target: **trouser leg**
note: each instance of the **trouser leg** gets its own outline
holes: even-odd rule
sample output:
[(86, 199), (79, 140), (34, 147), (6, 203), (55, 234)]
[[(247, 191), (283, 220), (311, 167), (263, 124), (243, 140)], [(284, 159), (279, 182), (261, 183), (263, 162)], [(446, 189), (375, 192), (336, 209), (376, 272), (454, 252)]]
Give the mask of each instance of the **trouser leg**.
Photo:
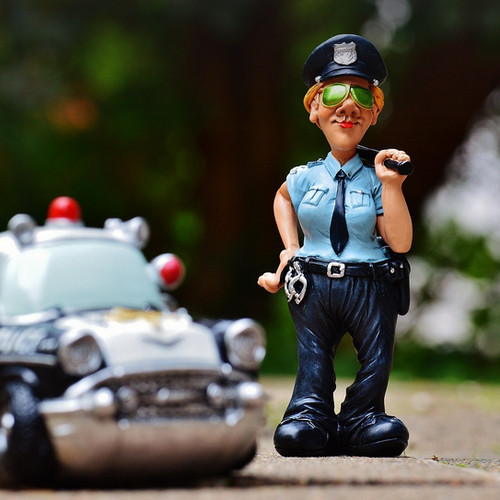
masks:
[(346, 316), (346, 325), (351, 333), (361, 366), (354, 382), (347, 390), (346, 397), (339, 414), (340, 440), (344, 452), (350, 455), (381, 456), (398, 456), (407, 446), (409, 435), (407, 428), (399, 419), (385, 414), (384, 400), (392, 365), (395, 330), (397, 315), (395, 297), (395, 289), (392, 283), (382, 282), (372, 282), (367, 280), (365, 284), (365, 304), (359, 303)]
[(397, 315), (394, 294), (394, 284), (382, 281), (364, 280), (363, 301), (358, 301), (346, 317), (346, 326), (352, 337), (354, 346), (358, 354), (358, 360), (361, 365), (354, 382), (346, 391), (346, 398), (342, 405), (339, 416), (341, 423), (347, 424), (360, 419), (370, 413), (385, 412), (384, 400), (392, 365), (395, 333)]
[(335, 388), (335, 376), (333, 366), (333, 353), (341, 338), (336, 323), (331, 321), (331, 315), (324, 311), (324, 299), (328, 294), (328, 290), (324, 290), (325, 286), (315, 275), (308, 277), (310, 283), (306, 298), (300, 304), (290, 303), (290, 312), (296, 329), (297, 339), (298, 370), (292, 397), (284, 416), (299, 415), (305, 415), (320, 419), (331, 419), (334, 415), (334, 406), (333, 395)]
[(324, 286), (316, 277), (308, 277), (308, 288), (306, 296), (300, 304), (290, 303), (290, 311), (295, 324), (297, 336), (297, 348), (299, 365), (293, 394), (282, 421), (275, 432), (274, 441), (277, 451), (285, 456), (294, 455), (301, 456), (338, 454), (338, 421), (334, 411), (333, 393), (335, 388), (335, 379), (333, 367), (333, 352), (340, 338), (323, 306), (325, 293)]

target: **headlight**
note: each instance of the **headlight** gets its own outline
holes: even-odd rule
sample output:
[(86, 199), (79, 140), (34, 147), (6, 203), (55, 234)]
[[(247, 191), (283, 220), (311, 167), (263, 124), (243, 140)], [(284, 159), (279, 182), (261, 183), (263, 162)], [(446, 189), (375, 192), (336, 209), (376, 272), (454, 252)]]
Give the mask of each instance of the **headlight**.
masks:
[(235, 367), (246, 370), (254, 370), (258, 369), (265, 355), (265, 337), (263, 329), (256, 323), (249, 319), (242, 319), (232, 322), (224, 334), (224, 338), (228, 359)]
[(95, 371), (101, 366), (102, 360), (100, 349), (95, 338), (90, 333), (83, 331), (71, 331), (61, 336), (58, 352), (59, 360), (64, 371), (71, 375), (77, 375), (81, 376), (89, 374)]

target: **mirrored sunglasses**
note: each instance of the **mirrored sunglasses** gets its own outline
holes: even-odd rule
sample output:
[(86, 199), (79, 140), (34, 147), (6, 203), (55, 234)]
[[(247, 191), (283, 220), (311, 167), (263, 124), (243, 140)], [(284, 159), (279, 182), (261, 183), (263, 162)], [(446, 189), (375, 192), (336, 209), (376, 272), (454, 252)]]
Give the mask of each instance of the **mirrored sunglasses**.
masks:
[(350, 94), (355, 103), (366, 109), (372, 109), (374, 104), (374, 98), (370, 89), (357, 86), (353, 86), (343, 83), (334, 83), (324, 88), (322, 95), (322, 102), (324, 106), (329, 107), (337, 106), (344, 102)]

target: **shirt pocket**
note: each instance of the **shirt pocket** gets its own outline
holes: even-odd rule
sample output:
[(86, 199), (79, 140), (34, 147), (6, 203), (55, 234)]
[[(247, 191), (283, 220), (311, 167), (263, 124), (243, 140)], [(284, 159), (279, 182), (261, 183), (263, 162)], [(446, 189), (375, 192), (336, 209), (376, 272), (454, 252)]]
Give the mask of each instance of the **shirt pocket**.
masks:
[(350, 191), (350, 203), (349, 203), (352, 208), (355, 208), (369, 206), (370, 202), (370, 194), (359, 189)]
[(302, 203), (310, 205), (317, 206), (329, 190), (326, 186), (316, 185), (310, 188), (306, 193), (303, 198)]

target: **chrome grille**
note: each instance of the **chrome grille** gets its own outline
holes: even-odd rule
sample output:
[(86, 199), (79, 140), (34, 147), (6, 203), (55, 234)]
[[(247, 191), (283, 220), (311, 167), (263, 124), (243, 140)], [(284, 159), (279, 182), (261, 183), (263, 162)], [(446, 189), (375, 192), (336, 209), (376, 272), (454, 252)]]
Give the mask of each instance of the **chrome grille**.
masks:
[(119, 379), (108, 381), (101, 386), (110, 388), (116, 396), (119, 410), (118, 418), (145, 420), (161, 418), (205, 418), (221, 415), (225, 409), (220, 407), (214, 408), (210, 403), (207, 397), (207, 387), (212, 383), (220, 383), (220, 376), (213, 373), (180, 372), (176, 373), (148, 374), (127, 375)]

